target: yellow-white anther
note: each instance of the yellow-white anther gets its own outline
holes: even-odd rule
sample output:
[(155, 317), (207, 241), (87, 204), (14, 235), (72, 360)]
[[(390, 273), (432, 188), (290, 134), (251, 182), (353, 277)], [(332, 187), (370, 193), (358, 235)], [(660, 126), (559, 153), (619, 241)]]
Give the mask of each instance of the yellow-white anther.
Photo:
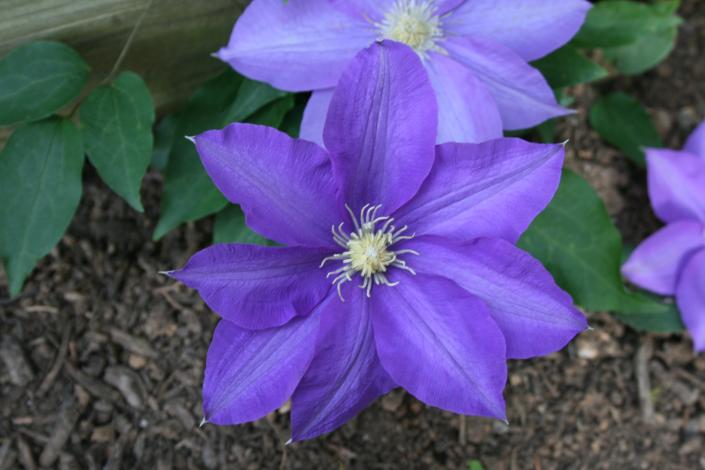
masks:
[[(390, 248), (399, 241), (412, 239), (414, 235), (402, 235), (408, 230), (406, 226), (398, 229), (393, 225), (393, 219), (387, 216), (376, 216), (382, 205), (372, 206), (368, 204), (361, 208), (359, 220), (351, 209), (346, 205), (355, 229), (352, 233), (348, 234), (343, 230), (344, 223), (332, 227), (333, 240), (346, 251), (327, 257), (322, 261), (321, 267), (330, 261), (338, 261), (342, 263), (341, 267), (328, 273), (327, 277), (335, 276), (333, 283), (337, 288), (339, 297), (344, 301), (341, 290), (342, 284), (352, 280), (354, 276), (359, 275), (363, 281), (360, 287), (366, 291), (366, 295), (370, 297), (373, 284), (380, 285), (395, 286), (398, 282), (390, 282), (386, 275), (389, 268), (395, 267), (413, 274), (416, 273), (397, 257), (402, 254), (411, 254), (418, 255), (418, 252), (408, 249), (395, 251)], [(384, 223), (378, 230), (377, 227), (379, 223)]]

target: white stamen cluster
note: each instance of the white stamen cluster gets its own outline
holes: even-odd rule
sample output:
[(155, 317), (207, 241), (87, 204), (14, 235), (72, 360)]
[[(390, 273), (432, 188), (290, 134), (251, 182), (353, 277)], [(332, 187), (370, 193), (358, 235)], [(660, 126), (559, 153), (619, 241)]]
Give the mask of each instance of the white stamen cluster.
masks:
[[(355, 231), (348, 235), (343, 229), (344, 223), (332, 227), (333, 240), (346, 251), (325, 258), (321, 263), (321, 268), (329, 261), (341, 261), (343, 266), (327, 274), (327, 278), (334, 276), (333, 283), (337, 288), (339, 297), (344, 301), (341, 290), (342, 285), (346, 282), (352, 281), (353, 277), (358, 274), (362, 277), (363, 281), (359, 287), (365, 290), (367, 297), (371, 296), (372, 285), (396, 286), (398, 282), (389, 282), (386, 273), (390, 267), (395, 267), (415, 275), (414, 270), (407, 266), (404, 260), (399, 259), (399, 255), (406, 254), (420, 255), (416, 251), (408, 249), (395, 251), (388, 249), (399, 241), (412, 239), (415, 235), (404, 235), (409, 227), (405, 226), (398, 229), (393, 225), (394, 219), (388, 216), (377, 216), (381, 205), (374, 206), (367, 204), (360, 210), (359, 221), (349, 206), (345, 205), (351, 218)], [(376, 229), (377, 224), (383, 224), (380, 228)]]
[(397, 0), (393, 7), (386, 13), (384, 19), (380, 22), (375, 24), (379, 31), (382, 39), (388, 39), (404, 43), (413, 48), (422, 58), (426, 58), (428, 50), (443, 51), (436, 42), (444, 37), (441, 25), (441, 20), (437, 13), (436, 0)]

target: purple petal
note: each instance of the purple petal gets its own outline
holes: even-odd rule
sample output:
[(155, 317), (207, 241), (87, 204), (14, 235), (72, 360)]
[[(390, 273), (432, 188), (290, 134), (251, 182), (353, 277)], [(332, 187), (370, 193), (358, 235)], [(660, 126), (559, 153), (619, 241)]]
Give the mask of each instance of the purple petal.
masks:
[(248, 226), (265, 237), (283, 244), (310, 246), (329, 246), (333, 245), (330, 228), (342, 219), (342, 205), (338, 203), (336, 185), (332, 173), (329, 157), (325, 151), (315, 144), (301, 140), (294, 140), (284, 133), (268, 127), (235, 123), (222, 130), (209, 131), (195, 137), (196, 147), (206, 170), (218, 189), (231, 201), (241, 206), (245, 214)]
[(705, 161), (693, 155), (687, 153), (661, 149), (647, 149), (646, 153), (648, 173), (648, 184), (649, 194), (652, 206), (659, 218), (668, 223), (682, 220), (695, 219), (705, 222)]
[(684, 150), (705, 160), (705, 122), (702, 122), (690, 136), (687, 141)]
[(505, 419), (505, 406), (502, 393), (506, 380), (506, 365), (505, 344), (500, 330), (492, 319), (483, 303), (450, 281), (439, 277), (420, 274), (405, 276), (396, 287), (380, 287), (372, 294), (373, 322), (375, 340), (382, 365), (394, 381), (426, 404), (459, 413), (492, 417)]
[(508, 359), (521, 359), (549, 354), (562, 348), (588, 326), (585, 317), (573, 307), (571, 298), (556, 285), (551, 275), (537, 260), (504, 240), (487, 238), (478, 239), (463, 245), (441, 237), (423, 237), (404, 244), (400, 249), (414, 249), (421, 255), (411, 258), (407, 264), (417, 272), (443, 276), (453, 280), (461, 287), (485, 302), (492, 317), (501, 329), (506, 341)]
[(328, 0), (330, 4), (339, 10), (346, 13), (351, 17), (359, 21), (365, 21), (371, 24), (378, 23), (383, 20), (386, 13), (393, 7), (397, 0)]
[(396, 386), (381, 366), (376, 352), (370, 317), (369, 303), (362, 290), (349, 282), (343, 292), (345, 303), (333, 301), (321, 315), (321, 328), (317, 342), (317, 351), (311, 364), (292, 397), (292, 440), (297, 441), (312, 438), (334, 430), (356, 415), (377, 398)]
[(532, 221), (545, 207), (554, 195), (560, 180), (564, 149), (562, 145), (536, 144), (513, 138), (505, 138), (479, 144), (460, 144), (452, 143), (436, 146), (436, 162), (431, 173), (416, 196), (394, 215), (401, 224), (409, 226), (410, 230), (418, 235), (433, 234), (463, 240), (480, 237), (496, 237), (515, 242)]
[[(395, 5), (400, 2), (396, 0), (328, 0), (332, 5), (359, 20), (364, 20), (370, 23), (378, 23), (382, 21), (387, 13), (392, 10)], [(439, 16), (447, 13), (465, 2), (465, 0), (435, 0), (436, 12)]]
[(467, 0), (463, 5), (453, 11), (444, 23), (447, 33), (453, 35), (469, 35), (498, 43), (513, 50), (526, 61), (531, 61), (544, 56), (565, 44), (575, 35), (582, 25), (591, 6), (589, 2), (581, 0), (562, 0), (558, 1), (536, 0)]
[(513, 51), (499, 44), (475, 38), (452, 37), (443, 42), (443, 46), (454, 59), (467, 67), (490, 89), (498, 106), (503, 122), (504, 129), (522, 129), (535, 126), (550, 118), (572, 113), (557, 103), (553, 91), (539, 71), (529, 65)]
[(332, 99), (324, 132), (324, 141), (331, 154), (334, 172), (345, 201), (356, 211), (366, 204), (382, 204), (384, 212), (391, 213), (414, 195), (431, 169), (437, 128), (437, 105), (427, 74), (417, 54), (408, 46), (389, 41), (377, 43), (358, 54), (344, 73)]
[(644, 241), (636, 248), (622, 268), (622, 273), (630, 282), (643, 288), (664, 295), (671, 295), (675, 293), (679, 276), (685, 263), (695, 250), (705, 247), (705, 228), (702, 224), (695, 221), (682, 221), (669, 224), (652, 235)]
[(456, 9), (468, 1), (469, 0), (437, 0), (436, 3), (439, 6), (437, 11), (439, 15), (444, 15), (452, 10)]
[(426, 64), (427, 70), (438, 101), (439, 120), (437, 142), (481, 142), (497, 138), (502, 136), (502, 120), (496, 103), (489, 89), (470, 72), (467, 68), (442, 54), (432, 53), (429, 60)]
[(306, 106), (300, 128), (300, 138), (306, 140), (313, 142), (323, 147), (323, 130), (325, 123), (327, 114), (331, 100), (333, 96), (334, 89), (326, 89), (324, 90), (317, 90), (313, 92)]
[(297, 315), (308, 315), (314, 307), (320, 303), (330, 289), (330, 282), (325, 279), (325, 273), (319, 266), (321, 262), (331, 252), (319, 249), (292, 247), (270, 247), (235, 244), (221, 244), (209, 247), (195, 254), (183, 269), (169, 273), (172, 277), (197, 290), (211, 309), (227, 320), (243, 328), (254, 329), (269, 328), (282, 325)]
[(234, 28), (228, 45), (217, 53), (218, 57), (229, 64), (240, 73), (253, 79), (266, 82), (278, 88), (291, 91), (304, 91), (335, 86), (346, 65), (359, 50), (367, 46), (376, 39), (376, 32), (373, 25), (364, 21), (357, 21), (334, 7), (326, 0), (300, 0), (285, 2), (281, 0), (254, 0), (241, 15)]
[(683, 270), (676, 293), (676, 299), (683, 321), (693, 338), (695, 350), (699, 352), (705, 351), (705, 250), (700, 250), (688, 260)]
[(238, 424), (258, 419), (281, 406), (289, 399), (305, 372), (314, 354), (316, 337), (319, 327), (319, 315), (315, 314), (308, 317), (293, 320), (282, 327), (256, 331), (242, 329), (225, 320), (221, 320), (216, 329), (207, 355), (203, 391), (203, 407), (205, 420), (217, 424)]

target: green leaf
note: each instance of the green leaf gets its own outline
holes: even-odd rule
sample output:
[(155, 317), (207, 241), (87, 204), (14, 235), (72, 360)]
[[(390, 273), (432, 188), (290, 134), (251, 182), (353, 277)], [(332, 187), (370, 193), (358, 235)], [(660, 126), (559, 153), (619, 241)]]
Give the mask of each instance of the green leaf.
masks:
[(647, 147), (662, 147), (662, 142), (649, 116), (637, 100), (619, 91), (601, 98), (592, 106), (589, 116), (590, 124), (600, 135), (604, 139), (621, 150), (640, 166), (644, 167), (645, 161), (643, 149)]
[(290, 95), (277, 100), (267, 105), (256, 112), (247, 119), (249, 123), (267, 126), (277, 128), (281, 126), (287, 113), (293, 109), (295, 103), (293, 95)]
[(589, 12), (584, 24), (571, 43), (577, 47), (590, 48), (613, 47), (622, 46), (637, 42), (641, 37), (677, 26), (681, 23), (681, 19), (673, 14), (679, 4), (677, 0), (656, 3), (652, 5), (630, 1), (616, 0), (617, 1), (600, 2), (594, 5)]
[(472, 459), (468, 461), (468, 470), (484, 470), (484, 468), (482, 464), (479, 460), (475, 459)]
[(80, 107), (81, 129), (88, 157), (106, 184), (137, 210), (143, 212), (143, 207), (140, 198), (140, 188), (142, 179), (151, 160), (153, 142), (152, 127), (155, 117), (153, 100), (145, 83), (137, 74), (130, 72), (122, 72), (112, 83), (98, 87), (87, 97)]
[(170, 114), (161, 119), (157, 125), (154, 132), (154, 146), (152, 155), (151, 166), (155, 169), (162, 171), (166, 168), (169, 155), (173, 146), (176, 136), (178, 122), (174, 114)]
[(642, 35), (639, 39), (634, 42), (627, 45), (604, 49), (604, 54), (607, 59), (614, 63), (615, 67), (623, 74), (632, 75), (640, 74), (654, 67), (663, 61), (671, 52), (674, 48), (678, 32), (678, 27), (674, 26), (669, 28)]
[(243, 79), (234, 102), (231, 105), (225, 114), (224, 123), (239, 122), (244, 120), (260, 109), (264, 106), (280, 98), (286, 97), (287, 93), (273, 88), (267, 84), (247, 79)]
[(52, 118), (18, 128), (11, 136), (0, 156), (0, 257), (4, 259), (9, 282), (10, 295), (15, 297), (20, 291), (24, 280), (38, 260), (47, 254), (61, 238), (68, 226), (78, 205), (82, 192), (81, 175), (83, 163), (83, 151), (80, 133), (72, 122), (65, 119)]
[(183, 222), (196, 220), (219, 211), (226, 205), (227, 201), (213, 184), (203, 168), (193, 143), (181, 136), (192, 136), (210, 129), (219, 128), (224, 125), (226, 113), (230, 105), (235, 99), (242, 81), (242, 77), (229, 70), (205, 84), (198, 89), (184, 110), (176, 115), (178, 123), (175, 140), (170, 152), (165, 174), (165, 184), (161, 208), (161, 216), (153, 236), (155, 241)]
[(284, 118), (284, 120), (279, 127), (282, 131), (287, 133), (290, 136), (294, 138), (298, 138), (300, 134), (300, 128), (309, 95), (310, 94), (300, 93), (295, 95), (294, 94), (295, 103), (294, 108), (288, 112)]
[(624, 291), (620, 273), (622, 246), (620, 234), (612, 223), (602, 202), (587, 182), (579, 176), (569, 171), (564, 171), (558, 191), (546, 210), (537, 217), (517, 244), (538, 258), (554, 276), (558, 284), (572, 295), (575, 302), (584, 308), (596, 311), (610, 310), (619, 305)]
[(588, 310), (617, 312), (620, 318), (634, 327), (652, 331), (677, 331), (681, 328), (679, 318), (672, 305), (661, 302), (658, 298), (642, 293), (628, 292), (623, 283), (620, 272), (623, 248), (621, 236), (611, 221), (603, 203), (587, 182), (579, 176), (566, 170), (556, 195), (545, 211), (538, 216), (519, 241), (518, 246), (530, 252), (541, 261), (552, 274), (559, 286), (571, 294), (576, 304)]
[(673, 301), (665, 302), (660, 298), (644, 292), (628, 292), (623, 298), (620, 306), (616, 310), (615, 316), (625, 323), (637, 329), (654, 332), (665, 333), (682, 332), (684, 328), (679, 312)]
[(580, 53), (575, 47), (568, 45), (543, 58), (532, 63), (532, 65), (539, 69), (549, 83), (554, 88), (561, 88), (594, 81), (607, 76), (609, 72), (593, 62)]
[(26, 44), (13, 50), (6, 56), (0, 60), (0, 126), (32, 121), (49, 116), (78, 96), (88, 77), (89, 67), (73, 49), (60, 43), (45, 41), (39, 41)]
[(272, 245), (272, 242), (254, 232), (246, 225), (244, 215), (241, 209), (235, 205), (229, 205), (217, 214), (215, 220), (213, 238), (213, 243), (237, 243), (263, 245)]

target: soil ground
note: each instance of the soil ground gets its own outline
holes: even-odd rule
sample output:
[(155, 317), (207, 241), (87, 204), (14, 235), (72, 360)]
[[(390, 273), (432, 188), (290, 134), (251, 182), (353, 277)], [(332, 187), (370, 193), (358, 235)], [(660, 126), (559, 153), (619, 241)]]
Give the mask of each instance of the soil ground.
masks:
[[(159, 275), (158, 271), (180, 266), (190, 254), (209, 243), (210, 221), (184, 226), (156, 244), (150, 238), (157, 215), (161, 181), (158, 174), (149, 174), (143, 188), (147, 214), (137, 214), (107, 189), (89, 169), (80, 208), (65, 238), (32, 274), (20, 299), (8, 301), (4, 280), (0, 274), (0, 468), (120, 469), (263, 468), (321, 469), (467, 468), (468, 459), (479, 459), (487, 469), (620, 468), (705, 469), (705, 355), (693, 355), (689, 338), (681, 335), (643, 335), (623, 326), (604, 313), (590, 314), (593, 331), (586, 332), (563, 351), (546, 358), (512, 362), (506, 393), (510, 425), (478, 418), (464, 418), (424, 406), (402, 391), (393, 391), (336, 432), (316, 440), (284, 447), (288, 434), (288, 413), (284, 409), (258, 422), (236, 427), (198, 426), (203, 362), (216, 319), (195, 293)], [(571, 138), (568, 165), (583, 174), (600, 193), (628, 243), (636, 243), (659, 225), (648, 207), (644, 174), (617, 151), (605, 145), (586, 124), (585, 111), (598, 94), (619, 89), (638, 96), (653, 115), (666, 145), (678, 149), (705, 112), (705, 1), (685, 1), (680, 13), (685, 19), (676, 49), (668, 61), (641, 77), (620, 79), (573, 90), (579, 112), (559, 125), (560, 140)]]

